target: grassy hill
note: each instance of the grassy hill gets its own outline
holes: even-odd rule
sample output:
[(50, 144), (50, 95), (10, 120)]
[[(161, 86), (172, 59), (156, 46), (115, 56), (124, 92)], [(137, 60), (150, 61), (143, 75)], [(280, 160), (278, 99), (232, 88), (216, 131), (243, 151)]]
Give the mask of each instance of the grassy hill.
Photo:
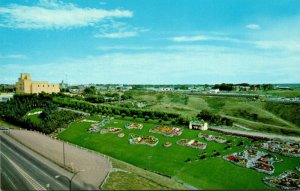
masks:
[[(285, 133), (284, 129), (290, 129), (291, 133), (298, 134), (300, 125), (299, 115), (295, 115), (295, 113), (299, 113), (300, 109), (299, 105), (292, 105), (276, 103), (266, 103), (259, 99), (255, 100), (247, 98), (235, 97), (208, 96), (198, 95), (191, 95), (174, 93), (158, 92), (133, 92), (133, 99), (126, 102), (135, 101), (139, 101), (147, 103), (145, 109), (168, 111), (178, 113), (191, 118), (195, 117), (201, 110), (209, 110), (215, 113), (231, 118), (234, 122), (252, 129), (263, 131), (278, 133)], [(281, 90), (276, 92), (279, 93), (284, 94), (285, 91), (294, 91), (292, 90)], [(295, 92), (291, 95), (298, 95), (298, 91)]]

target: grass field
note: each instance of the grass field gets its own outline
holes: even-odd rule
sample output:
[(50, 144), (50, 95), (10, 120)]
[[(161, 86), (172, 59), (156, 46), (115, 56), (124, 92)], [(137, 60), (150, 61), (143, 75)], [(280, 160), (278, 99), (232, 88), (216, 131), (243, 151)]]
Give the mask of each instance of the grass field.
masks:
[(42, 119), (38, 116), (41, 116), (38, 114), (28, 115), (28, 114), (36, 112), (39, 112), (43, 110), (39, 108), (35, 108), (37, 109), (33, 109), (28, 112), (27, 113), (23, 118), (25, 119), (29, 119), (31, 121), (36, 124), (38, 124), (42, 123)]
[[(283, 118), (276, 114), (278, 113), (266, 109), (265, 102), (259, 100), (254, 100), (246, 98), (238, 97), (205, 96), (201, 95), (188, 95), (176, 93), (144, 92), (132, 92), (133, 100), (136, 100), (148, 103), (145, 109), (165, 111), (178, 113), (189, 118), (193, 118), (202, 110), (209, 110), (215, 113), (225, 116), (229, 116), (234, 122), (251, 129), (276, 133), (282, 133), (279, 129), (285, 128), (289, 128), (300, 131), (300, 128), (297, 123), (293, 123), (293, 120), (287, 120), (287, 117)], [(297, 96), (298, 89), (296, 90), (273, 90), (272, 93), (283, 93), (287, 91), (294, 92)], [(259, 124), (259, 128), (255, 125)], [(128, 104), (131, 101), (127, 101)]]
[[(232, 150), (224, 150), (225, 144), (221, 144), (214, 142), (208, 142), (203, 139), (197, 137), (199, 131), (195, 131), (185, 128), (182, 135), (178, 137), (167, 137), (157, 134), (149, 133), (149, 128), (154, 128), (156, 124), (145, 123), (142, 130), (129, 130), (124, 128), (125, 124), (130, 122), (126, 120), (114, 119), (105, 127), (119, 127), (123, 129), (122, 133), (125, 133), (125, 137), (121, 138), (114, 134), (110, 134), (88, 133), (91, 123), (81, 122), (74, 122), (64, 131), (59, 136), (59, 138), (102, 153), (150, 171), (159, 173), (171, 177), (172, 179), (179, 180), (200, 189), (271, 189), (262, 182), (262, 178), (268, 175), (253, 170), (237, 166), (222, 159), (221, 156), (246, 149), (241, 146), (236, 146), (239, 142), (243, 141), (244, 145), (251, 144), (250, 140), (245, 138), (222, 135), (225, 138), (232, 141)], [(144, 145), (133, 145), (129, 144), (129, 133), (144, 135), (152, 135), (159, 139), (159, 143), (155, 147), (151, 147)], [(284, 162), (274, 164), (275, 170), (274, 176), (279, 174), (286, 170), (293, 170), (299, 163), (299, 158), (291, 158), (274, 154)], [(181, 138), (196, 139), (208, 144), (205, 151), (176, 145), (176, 141)], [(119, 177), (126, 176), (123, 172), (118, 172), (118, 176), (112, 175), (111, 179), (121, 181)], [(214, 151), (220, 152), (221, 157), (211, 157)], [(101, 118), (97, 116), (88, 117), (88, 119), (101, 121)], [(174, 144), (168, 148), (162, 145), (167, 141)], [(206, 152), (206, 159), (199, 159), (198, 156), (202, 154)], [(209, 131), (205, 132), (209, 134), (219, 135), (219, 133)], [(184, 162), (189, 158), (191, 162)], [(109, 185), (105, 188), (110, 188)]]

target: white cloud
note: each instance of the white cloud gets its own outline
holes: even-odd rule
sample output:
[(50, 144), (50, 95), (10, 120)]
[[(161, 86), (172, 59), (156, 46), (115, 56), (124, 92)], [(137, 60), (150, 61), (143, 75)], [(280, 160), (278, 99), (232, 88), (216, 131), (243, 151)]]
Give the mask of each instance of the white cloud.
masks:
[(12, 4), (6, 7), (0, 7), (0, 15), (4, 20), (1, 26), (8, 27), (16, 28), (35, 29), (60, 29), (89, 26), (92, 26), (101, 21), (105, 19), (114, 18), (121, 18), (132, 17), (133, 13), (128, 10), (121, 10), (117, 9), (113, 10), (109, 10), (92, 8), (80, 8), (73, 4), (63, 4), (62, 2), (42, 0), (39, 5), (35, 6), (28, 6), (22, 5)]
[(179, 37), (175, 37), (171, 38), (172, 41), (179, 42), (185, 42), (200, 41), (205, 41), (209, 40), (209, 38), (205, 36), (177, 36)]
[(249, 24), (245, 26), (247, 29), (256, 30), (262, 29), (261, 28), (259, 25), (255, 24)]
[(25, 55), (21, 54), (0, 54), (0, 59), (26, 59), (29, 58)]
[(240, 40), (223, 36), (211, 36), (201, 35), (198, 35), (194, 36), (178, 36), (170, 38), (168, 39), (175, 42), (188, 42), (205, 41), (225, 41), (236, 42), (240, 42)]
[(145, 29), (144, 29), (137, 27), (133, 27), (130, 25), (126, 23), (122, 22), (117, 22), (113, 20), (106, 20), (108, 21), (101, 23), (103, 24), (99, 26), (99, 31), (98, 33), (94, 35), (94, 37), (99, 38), (112, 38), (110, 39), (119, 38), (125, 38), (138, 36), (141, 32), (145, 32), (149, 30)]
[(153, 47), (147, 46), (124, 46), (118, 45), (116, 46), (100, 46), (96, 49), (103, 51), (107, 51), (116, 50), (118, 51), (123, 50), (121, 51), (132, 50), (136, 51), (143, 50), (148, 50), (153, 49)]
[(264, 40), (266, 41), (254, 41), (253, 43), (257, 48), (264, 49), (275, 49), (279, 50), (294, 51), (300, 51), (300, 41), (285, 41), (281, 40), (273, 41), (268, 41)]
[[(272, 83), (299, 82), (299, 77), (300, 69), (299, 65), (300, 59), (297, 54), (291, 55), (283, 55), (279, 54), (268, 56), (262, 53), (252, 52), (236, 48), (227, 50), (226, 47), (206, 46), (178, 46), (174, 47), (168, 47), (164, 50), (129, 53), (110, 53), (82, 58), (56, 61), (47, 64), (25, 65), (4, 65), (2, 70), (0, 70), (0, 76), (7, 77), (6, 71), (12, 71), (9, 75), (12, 82), (16, 80), (20, 72), (25, 71), (31, 73), (35, 80), (43, 80), (56, 79), (57, 82), (63, 80), (67, 74), (69, 83), (160, 83), (215, 83), (228, 82), (237, 83), (241, 82), (258, 83)], [(55, 67), (55, 72), (51, 73), (48, 70)]]
[(93, 37), (100, 38), (124, 38), (133, 37), (138, 35), (138, 32), (134, 31), (130, 31), (126, 32), (122, 32), (108, 33), (101, 34), (97, 34)]

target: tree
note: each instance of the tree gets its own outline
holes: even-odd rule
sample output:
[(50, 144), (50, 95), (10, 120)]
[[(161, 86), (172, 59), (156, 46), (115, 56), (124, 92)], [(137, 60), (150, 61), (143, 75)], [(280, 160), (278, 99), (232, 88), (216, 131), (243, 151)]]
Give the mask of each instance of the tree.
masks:
[(83, 92), (84, 92), (85, 95), (87, 95), (91, 94), (92, 95), (96, 94), (96, 90), (95, 86), (90, 86), (92, 87), (86, 87)]

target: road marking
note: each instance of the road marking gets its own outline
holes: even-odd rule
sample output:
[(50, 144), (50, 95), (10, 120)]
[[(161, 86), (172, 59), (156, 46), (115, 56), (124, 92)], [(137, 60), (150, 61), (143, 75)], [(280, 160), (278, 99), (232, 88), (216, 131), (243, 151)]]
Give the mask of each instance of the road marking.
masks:
[(46, 190), (46, 188), (41, 185), (29, 175), (14, 162), (7, 157), (4, 153), (1, 153), (15, 168), (25, 179), (28, 182), (32, 185), (35, 190)]

